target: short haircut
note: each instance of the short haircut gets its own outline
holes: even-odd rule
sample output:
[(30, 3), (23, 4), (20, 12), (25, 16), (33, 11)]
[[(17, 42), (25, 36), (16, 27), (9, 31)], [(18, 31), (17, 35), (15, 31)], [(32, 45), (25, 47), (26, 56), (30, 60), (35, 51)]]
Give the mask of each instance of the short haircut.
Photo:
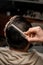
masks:
[(13, 27), (9, 27), (9, 26), (11, 24), (17, 25), (15, 26), (17, 27), (23, 31), (23, 32), (27, 31), (30, 27), (33, 27), (31, 25), (24, 17), (20, 16), (15, 16), (17, 17), (11, 19), (9, 20), (13, 23), (8, 23), (10, 24), (8, 25), (7, 24), (6, 31), (6, 36), (9, 47), (11, 47), (15, 49), (21, 50), (25, 48), (27, 45), (27, 43), (30, 43), (18, 33), (20, 32), (14, 31), (14, 28)]

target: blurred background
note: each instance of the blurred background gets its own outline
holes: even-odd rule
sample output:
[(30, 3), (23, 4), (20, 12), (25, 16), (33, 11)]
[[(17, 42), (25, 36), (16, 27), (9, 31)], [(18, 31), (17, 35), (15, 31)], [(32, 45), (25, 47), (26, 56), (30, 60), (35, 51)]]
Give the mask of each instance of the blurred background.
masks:
[[(14, 15), (21, 15), (21, 16), (25, 16), (27, 19), (32, 25), (34, 27), (34, 26), (41, 26), (43, 28), (43, 0), (0, 0), (0, 47), (2, 47), (3, 46), (4, 47), (4, 46), (7, 46), (7, 44), (6, 44), (6, 40), (5, 41), (4, 32), (3, 31), (4, 31), (4, 27), (5, 27), (5, 25), (13, 15), (14, 16)], [(42, 48), (43, 49), (43, 44), (42, 43), (40, 45), (39, 44), (38, 45), (35, 45), (35, 47), (32, 48), (36, 48), (38, 51), (43, 52)], [(35, 42), (35, 44), (37, 43)], [(37, 42), (38, 43), (38, 42)], [(39, 43), (40, 43), (40, 42)], [(37, 46), (37, 47), (36, 47)]]

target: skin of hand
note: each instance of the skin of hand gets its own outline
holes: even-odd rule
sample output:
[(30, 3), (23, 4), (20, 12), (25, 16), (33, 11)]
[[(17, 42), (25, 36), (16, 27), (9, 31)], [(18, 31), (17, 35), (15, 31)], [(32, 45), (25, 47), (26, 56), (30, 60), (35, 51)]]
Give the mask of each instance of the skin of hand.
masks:
[(29, 30), (23, 33), (26, 35), (26, 39), (30, 42), (43, 42), (43, 31), (41, 27), (39, 26), (35, 27), (29, 28)]

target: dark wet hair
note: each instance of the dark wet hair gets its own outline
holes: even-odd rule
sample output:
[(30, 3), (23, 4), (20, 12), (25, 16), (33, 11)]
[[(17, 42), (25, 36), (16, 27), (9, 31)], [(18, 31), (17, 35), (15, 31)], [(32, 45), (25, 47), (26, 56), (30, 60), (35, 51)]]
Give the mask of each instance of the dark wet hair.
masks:
[(12, 25), (16, 25), (16, 27), (17, 27), (23, 31), (23, 32), (27, 31), (30, 27), (32, 27), (30, 23), (23, 17), (19, 16), (15, 16), (17, 17), (11, 20), (9, 20), (13, 22), (7, 26), (6, 31), (6, 35), (7, 41), (9, 46), (15, 49), (21, 50), (25, 48), (27, 45), (27, 43), (29, 43), (22, 35), (11, 26), (9, 28), (9, 25), (14, 24)]

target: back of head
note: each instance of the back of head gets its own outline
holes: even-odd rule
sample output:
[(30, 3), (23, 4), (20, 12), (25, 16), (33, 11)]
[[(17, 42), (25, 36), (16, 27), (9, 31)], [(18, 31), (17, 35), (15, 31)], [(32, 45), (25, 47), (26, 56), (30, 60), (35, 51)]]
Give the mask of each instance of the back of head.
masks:
[(7, 40), (9, 47), (19, 50), (20, 50), (24, 49), (27, 45), (28, 41), (22, 36), (21, 35), (18, 31), (17, 31), (11, 26), (9, 25), (13, 24), (14, 25), (24, 32), (28, 30), (31, 26), (32, 25), (28, 22), (26, 20), (24, 17), (17, 16), (11, 19), (10, 20), (10, 21), (6, 28), (6, 32), (5, 30)]

